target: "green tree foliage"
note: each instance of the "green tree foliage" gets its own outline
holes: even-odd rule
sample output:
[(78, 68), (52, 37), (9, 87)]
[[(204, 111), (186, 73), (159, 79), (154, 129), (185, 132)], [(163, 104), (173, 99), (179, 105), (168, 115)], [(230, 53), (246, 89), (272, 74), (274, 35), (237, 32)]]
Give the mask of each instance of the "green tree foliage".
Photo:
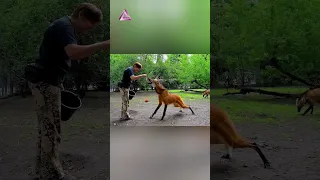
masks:
[[(122, 79), (123, 72), (127, 67), (131, 66), (136, 62), (140, 62), (143, 66), (142, 71), (138, 74), (148, 74), (148, 77), (153, 78), (159, 77), (159, 78), (163, 79), (165, 84), (167, 88), (176, 88), (193, 85), (194, 87), (198, 88), (197, 84), (192, 84), (192, 80), (197, 80), (201, 84), (205, 86), (209, 87), (210, 83), (210, 55), (206, 54), (194, 54), (190, 55), (184, 54), (170, 54), (166, 55), (160, 54), (112, 54), (110, 60), (111, 67), (110, 74), (110, 82), (114, 88), (116, 87), (118, 82)], [(144, 80), (137, 81), (139, 87), (145, 88), (148, 86)]]
[[(317, 68), (320, 64), (320, 30), (319, 32), (320, 24), (318, 20), (320, 16), (317, 12), (320, 7), (320, 2), (316, 0), (299, 0), (295, 1), (285, 0), (280, 1), (272, 0), (259, 0), (254, 1), (244, 0), (235, 0), (231, 1), (212, 1), (213, 15), (212, 23), (213, 51), (214, 59), (212, 63), (225, 66), (231, 71), (241, 71), (253, 69), (258, 69), (261, 60), (269, 59), (274, 56), (280, 60), (279, 64), (286, 70), (302, 78), (312, 82), (316, 81), (320, 82), (319, 70)], [(270, 83), (283, 84), (293, 83), (286, 77), (281, 75), (273, 69), (261, 70), (262, 81)], [(219, 72), (219, 67), (214, 67), (215, 71)], [(215, 63), (215, 61), (223, 61), (223, 63)]]

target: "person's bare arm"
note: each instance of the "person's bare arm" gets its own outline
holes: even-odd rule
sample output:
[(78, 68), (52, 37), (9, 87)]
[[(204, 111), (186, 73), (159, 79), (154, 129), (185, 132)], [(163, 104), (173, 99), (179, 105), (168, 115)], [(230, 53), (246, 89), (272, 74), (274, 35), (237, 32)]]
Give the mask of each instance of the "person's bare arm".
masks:
[(89, 45), (84, 45), (70, 44), (66, 46), (64, 48), (67, 55), (73, 60), (77, 60), (85, 58), (90, 56), (100, 50), (107, 49), (109, 49), (110, 45), (110, 41), (108, 40), (109, 41), (105, 41)]
[(130, 76), (131, 80), (134, 80), (132, 81), (148, 76), (145, 74), (140, 74), (142, 75), (133, 76), (135, 75)]

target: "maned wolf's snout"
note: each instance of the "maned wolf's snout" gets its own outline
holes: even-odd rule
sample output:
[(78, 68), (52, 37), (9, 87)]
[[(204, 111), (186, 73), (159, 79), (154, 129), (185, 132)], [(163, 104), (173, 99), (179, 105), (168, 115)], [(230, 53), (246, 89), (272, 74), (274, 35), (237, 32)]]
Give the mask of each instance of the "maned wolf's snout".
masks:
[(151, 79), (147, 77), (148, 82), (146, 83), (151, 84), (152, 84), (152, 80)]

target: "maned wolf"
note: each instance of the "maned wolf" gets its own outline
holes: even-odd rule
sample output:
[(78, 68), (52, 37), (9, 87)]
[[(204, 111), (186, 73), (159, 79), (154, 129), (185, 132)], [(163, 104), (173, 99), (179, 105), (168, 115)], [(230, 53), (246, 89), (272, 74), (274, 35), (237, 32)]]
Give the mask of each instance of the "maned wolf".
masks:
[(166, 110), (168, 105), (173, 104), (175, 107), (186, 108), (190, 109), (193, 115), (195, 114), (190, 106), (188, 106), (183, 102), (182, 98), (178, 95), (169, 93), (167, 89), (162, 85), (161, 85), (157, 79), (153, 79), (147, 78), (148, 80), (148, 84), (152, 84), (152, 85), (155, 89), (155, 90), (158, 95), (159, 104), (158, 105), (154, 112), (150, 117), (150, 118), (154, 118), (153, 117), (161, 106), (163, 104), (165, 105), (162, 118), (161, 119), (162, 121), (164, 117), (166, 112)]

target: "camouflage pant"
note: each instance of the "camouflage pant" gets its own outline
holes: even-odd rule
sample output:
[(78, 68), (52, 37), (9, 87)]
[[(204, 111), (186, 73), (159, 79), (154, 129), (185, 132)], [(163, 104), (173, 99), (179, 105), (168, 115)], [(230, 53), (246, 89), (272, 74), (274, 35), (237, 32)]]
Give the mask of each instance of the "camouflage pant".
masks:
[(128, 118), (130, 117), (128, 112), (129, 102), (129, 89), (127, 88), (120, 88), (121, 98), (122, 96), (122, 102), (121, 117), (123, 119)]
[(36, 171), (36, 175), (41, 179), (49, 180), (50, 179), (60, 179), (65, 175), (63, 171), (59, 157), (58, 149), (60, 142), (61, 136), (60, 138), (61, 128), (60, 124), (61, 116), (61, 87), (53, 86), (43, 82), (35, 84), (29, 82), (29, 86), (32, 92), (36, 105), (38, 120), (38, 135), (37, 150)]

